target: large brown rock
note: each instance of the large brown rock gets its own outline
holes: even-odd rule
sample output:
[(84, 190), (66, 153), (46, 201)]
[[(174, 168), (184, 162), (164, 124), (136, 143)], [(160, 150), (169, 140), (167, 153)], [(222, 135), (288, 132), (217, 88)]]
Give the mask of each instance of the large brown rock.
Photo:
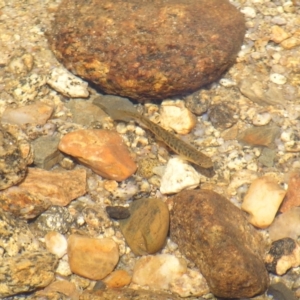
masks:
[(51, 48), (59, 60), (72, 72), (95, 83), (98, 87), (107, 93), (124, 96), (142, 101), (149, 99), (161, 99), (195, 90), (202, 86), (215, 80), (233, 63), (242, 43), (245, 31), (243, 15), (226, 0), (154, 0), (150, 1), (132, 0), (121, 1), (105, 0), (64, 0), (59, 7), (52, 30), (47, 34)]
[(265, 268), (262, 256), (263, 251), (262, 246), (262, 240), (259, 234), (247, 221), (242, 211), (236, 207), (225, 198), (212, 191), (206, 190), (195, 190), (193, 191), (183, 191), (173, 197), (174, 205), (171, 215), (171, 230), (170, 228), (171, 239), (178, 244), (179, 250), (197, 265), (207, 281), (211, 292), (219, 297), (230, 298), (237, 298), (252, 297), (255, 295), (263, 293), (268, 287), (268, 274)]

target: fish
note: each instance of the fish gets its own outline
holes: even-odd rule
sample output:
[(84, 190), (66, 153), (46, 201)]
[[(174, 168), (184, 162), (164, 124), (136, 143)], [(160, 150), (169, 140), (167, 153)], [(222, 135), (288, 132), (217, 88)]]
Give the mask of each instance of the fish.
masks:
[(142, 123), (160, 140), (164, 142), (167, 146), (181, 157), (186, 160), (196, 165), (199, 172), (207, 177), (212, 177), (214, 174), (213, 167), (213, 163), (210, 157), (197, 150), (196, 148), (180, 139), (175, 135), (158, 125), (154, 123), (146, 117), (140, 114), (129, 100), (129, 99), (116, 96), (107, 96), (103, 97), (98, 97), (92, 102), (99, 107), (109, 115), (112, 119), (116, 120), (129, 121), (133, 119), (138, 121)]

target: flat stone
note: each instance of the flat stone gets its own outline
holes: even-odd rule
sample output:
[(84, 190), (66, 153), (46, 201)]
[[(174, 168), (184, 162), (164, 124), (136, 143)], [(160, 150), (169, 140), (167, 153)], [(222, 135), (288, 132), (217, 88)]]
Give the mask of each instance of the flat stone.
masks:
[(290, 175), (288, 183), (288, 187), (286, 195), (280, 208), (280, 212), (286, 212), (292, 208), (292, 207), (296, 207), (300, 206), (299, 187), (300, 189), (300, 174), (296, 172), (294, 172), (290, 174)]
[(118, 181), (122, 181), (128, 178), (136, 171), (137, 167), (132, 159), (129, 151), (119, 134), (116, 132), (108, 130), (98, 130), (79, 130), (66, 134), (61, 140), (59, 144), (59, 149), (63, 152), (68, 154), (78, 159), (78, 161), (92, 169), (95, 173), (106, 178)]
[(234, 117), (238, 112), (238, 111), (237, 107), (232, 104), (223, 102), (223, 104), (221, 101), (221, 103), (213, 105), (208, 109), (208, 115), (210, 120), (212, 124), (215, 128), (218, 128), (223, 130), (231, 127), (236, 123), (238, 119)]
[(51, 253), (44, 251), (37, 251), (35, 252), (31, 252), (20, 254), (14, 257), (8, 257), (4, 259), (0, 259), (0, 272), (1, 276), (0, 297), (6, 297), (21, 293), (30, 292), (48, 285), (55, 279), (55, 268), (57, 264), (57, 258)]
[(107, 206), (106, 208), (106, 212), (107, 212), (110, 218), (118, 220), (121, 219), (125, 219), (129, 217), (130, 217), (130, 212), (128, 207), (118, 206)]
[(207, 281), (209, 287), (211, 292), (218, 297), (231, 298), (242, 298), (251, 297), (263, 293), (268, 287), (269, 278), (262, 258), (264, 252), (262, 238), (258, 232), (248, 223), (245, 214), (225, 198), (214, 192), (209, 190), (194, 190), (181, 192), (172, 198), (174, 205), (171, 214), (171, 220), (170, 235), (172, 240), (177, 243), (180, 251), (188, 258), (195, 263)]
[(72, 272), (81, 276), (94, 280), (101, 280), (113, 271), (118, 262), (119, 258), (119, 251), (118, 246), (112, 239), (108, 238), (99, 239), (97, 238), (93, 238), (72, 234), (68, 240), (68, 254), (69, 262)]
[(108, 288), (120, 288), (129, 285), (132, 277), (127, 271), (119, 269), (114, 271), (104, 278), (103, 281)]
[(286, 300), (284, 299), (291, 300), (296, 300), (299, 298), (297, 297), (296, 297), (295, 293), (282, 282), (278, 282), (271, 284), (267, 292), (268, 297), (269, 296), (271, 295), (273, 299), (275, 299), (279, 297), (284, 297), (281, 299)]
[(142, 101), (146, 100), (161, 99), (192, 91), (217, 79), (233, 63), (242, 43), (245, 31), (244, 19), (242, 14), (232, 5), (228, 1), (208, 0), (156, 0), (151, 2), (134, 0), (126, 1), (96, 0), (90, 1), (88, 6), (85, 1), (64, 0), (58, 9), (52, 30), (48, 34), (48, 39), (52, 50), (65, 67), (80, 76), (93, 82), (106, 93), (124, 96)]
[(169, 211), (167, 205), (159, 199), (142, 199), (132, 202), (130, 206), (130, 212), (131, 216), (127, 219), (119, 221), (121, 230), (127, 243), (131, 249), (136, 255), (140, 255), (156, 253), (164, 246), (169, 228)]

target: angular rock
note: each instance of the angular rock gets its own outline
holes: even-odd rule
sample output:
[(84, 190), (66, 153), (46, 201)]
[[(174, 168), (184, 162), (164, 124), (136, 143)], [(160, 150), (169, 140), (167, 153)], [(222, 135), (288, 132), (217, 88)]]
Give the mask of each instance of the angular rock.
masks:
[(131, 276), (132, 277), (127, 271), (119, 269), (119, 270), (114, 271), (104, 278), (103, 281), (108, 288), (120, 288), (130, 284), (131, 280)]
[(181, 192), (173, 197), (174, 205), (171, 215), (171, 224), (170, 231), (171, 239), (177, 243), (180, 251), (196, 264), (207, 281), (210, 291), (218, 297), (233, 298), (253, 297), (255, 295), (263, 293), (267, 289), (269, 278), (262, 257), (263, 253), (262, 238), (258, 232), (248, 223), (243, 213), (227, 199), (212, 191), (208, 190), (194, 190)]
[(209, 0), (156, 0), (151, 2), (134, 0), (127, 1), (91, 0), (87, 6), (85, 1), (64, 0), (59, 7), (52, 30), (47, 34), (50, 45), (57, 58), (72, 72), (95, 83), (102, 90), (109, 94), (121, 95), (142, 101), (152, 99), (164, 99), (168, 97), (192, 91), (215, 80), (233, 63), (242, 43), (245, 31), (244, 19), (242, 14), (227, 1)]
[(156, 253), (158, 251), (164, 246), (169, 227), (169, 211), (167, 205), (159, 199), (149, 199), (142, 199), (134, 201), (130, 206), (130, 212), (131, 216), (127, 219), (119, 221), (121, 230), (127, 243), (131, 249), (136, 255), (140, 255)]
[(300, 206), (300, 197), (299, 193), (300, 183), (300, 174), (295, 172), (290, 174), (286, 196), (280, 208), (280, 212), (286, 212), (292, 208), (292, 207), (296, 207)]
[(81, 276), (94, 280), (100, 280), (102, 279), (112, 272), (118, 262), (119, 258), (119, 251), (118, 246), (112, 239), (108, 238), (99, 239), (86, 237), (73, 234), (69, 237), (68, 242), (68, 254), (69, 262), (72, 272)]
[(0, 276), (1, 280), (0, 291), (0, 297), (6, 297), (21, 293), (30, 292), (48, 285), (55, 279), (55, 270), (57, 263), (57, 258), (51, 253), (44, 251), (37, 251), (35, 252), (24, 253), (10, 258), (0, 259)]
[(117, 132), (106, 130), (79, 130), (66, 134), (61, 140), (59, 146), (60, 150), (78, 159), (83, 164), (89, 167), (96, 173), (106, 178), (118, 181), (122, 181), (128, 178), (136, 171), (137, 167), (132, 159), (128, 150), (121, 137)]

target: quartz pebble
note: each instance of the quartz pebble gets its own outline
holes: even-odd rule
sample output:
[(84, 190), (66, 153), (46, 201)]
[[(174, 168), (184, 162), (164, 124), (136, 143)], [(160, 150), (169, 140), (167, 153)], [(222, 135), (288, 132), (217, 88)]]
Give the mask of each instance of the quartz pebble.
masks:
[(180, 134), (188, 134), (195, 127), (196, 123), (196, 118), (185, 106), (184, 101), (177, 100), (177, 101), (166, 100), (161, 103), (160, 112), (160, 125), (167, 130), (171, 129)]
[(136, 255), (140, 255), (156, 253), (158, 251), (164, 246), (169, 227), (169, 211), (167, 205), (159, 199), (141, 199), (133, 202), (130, 206), (130, 213), (131, 215), (128, 219), (120, 220), (120, 228), (124, 236), (127, 243), (131, 249)]
[(62, 138), (59, 144), (59, 149), (63, 152), (68, 154), (78, 159), (83, 164), (91, 168), (96, 173), (106, 178), (118, 181), (122, 181), (128, 178), (136, 171), (137, 167), (130, 155), (129, 151), (119, 134), (113, 131), (105, 130), (78, 130), (67, 134)]
[(253, 123), (253, 125), (257, 126), (261, 126), (266, 125), (271, 121), (272, 117), (270, 113), (266, 112), (262, 112), (262, 113), (255, 114), (255, 116), (254, 116), (252, 121)]
[(154, 256), (145, 256), (139, 259), (135, 265), (133, 273), (132, 283), (144, 287), (148, 287), (155, 290), (169, 290), (180, 295), (181, 297), (196, 296), (201, 296), (209, 291), (206, 281), (200, 273), (187, 268), (187, 264), (185, 260), (168, 254), (161, 254)]
[(300, 173), (296, 172), (292, 172), (289, 177), (288, 183), (288, 187), (286, 195), (282, 204), (280, 208), (280, 212), (286, 212), (292, 208), (295, 207), (300, 206), (300, 198), (299, 194), (300, 182)]
[(60, 67), (57, 67), (52, 70), (47, 79), (47, 83), (55, 90), (59, 92), (65, 96), (73, 98), (86, 97), (88, 97), (89, 94), (88, 89), (88, 84), (79, 78), (75, 76), (64, 68)]
[(104, 278), (103, 281), (108, 288), (120, 288), (129, 285), (132, 277), (130, 275), (127, 271), (119, 269), (114, 271)]
[(171, 194), (179, 192), (185, 189), (191, 189), (195, 188), (199, 185), (200, 181), (200, 176), (192, 166), (185, 161), (179, 157), (174, 157), (169, 160), (162, 177), (161, 182), (160, 189), (161, 193), (166, 194)]
[(274, 83), (280, 85), (282, 85), (286, 83), (287, 79), (284, 75), (276, 73), (274, 73), (270, 75), (270, 80)]
[(45, 237), (45, 242), (47, 250), (51, 253), (56, 255), (56, 256), (60, 258), (64, 256), (67, 252), (67, 240), (65, 237), (65, 236), (58, 232), (52, 231), (50, 232), (48, 232)]
[(243, 200), (242, 209), (250, 214), (249, 218), (249, 222), (253, 225), (259, 228), (265, 228), (269, 226), (273, 221), (278, 210), (285, 196), (286, 191), (280, 187), (276, 180), (270, 176), (263, 176), (253, 181), (248, 191)]
[(68, 240), (68, 252), (69, 262), (72, 272), (81, 276), (94, 280), (101, 280), (113, 271), (118, 262), (119, 258), (119, 252), (117, 244), (113, 240), (109, 238), (97, 239), (99, 238), (93, 238), (72, 234)]

